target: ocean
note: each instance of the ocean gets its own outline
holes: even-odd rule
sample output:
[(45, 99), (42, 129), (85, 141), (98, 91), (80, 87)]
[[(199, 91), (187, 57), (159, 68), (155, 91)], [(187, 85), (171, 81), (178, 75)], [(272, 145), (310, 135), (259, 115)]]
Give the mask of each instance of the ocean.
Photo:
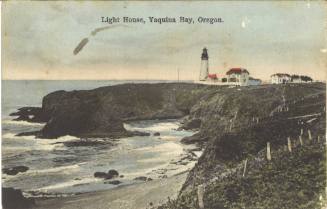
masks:
[[(193, 166), (194, 162), (187, 162), (182, 165), (176, 162), (185, 157), (194, 146), (181, 144), (179, 139), (195, 134), (191, 131), (177, 130), (180, 124), (179, 120), (166, 120), (136, 121), (124, 124), (125, 128), (129, 130), (136, 130), (151, 133), (151, 136), (142, 136), (123, 138), (114, 140), (110, 143), (106, 143), (100, 138), (95, 140), (102, 142), (96, 145), (84, 146), (66, 146), (64, 142), (78, 141), (83, 139), (68, 135), (55, 139), (37, 139), (33, 136), (16, 136), (17, 133), (39, 130), (45, 125), (40, 123), (32, 123), (21, 121), (13, 121), (14, 117), (8, 115), (23, 106), (33, 106), (40, 107), (42, 103), (42, 98), (49, 93), (58, 90), (86, 90), (104, 86), (126, 83), (155, 83), (163, 81), (43, 81), (39, 80), (23, 81), (10, 81), (4, 80), (2, 84), (2, 169), (22, 165), (29, 167), (29, 171), (12, 176), (2, 173), (2, 182), (4, 187), (12, 187), (23, 190), (26, 195), (37, 196), (69, 195), (87, 192), (111, 189), (123, 185), (138, 183), (134, 177), (145, 176), (155, 179), (176, 174), (189, 169)], [(93, 177), (95, 171), (106, 172), (111, 169), (116, 169), (123, 177), (118, 178), (122, 183), (118, 185), (107, 184), (105, 180)], [(156, 132), (160, 132), (160, 136), (152, 136)], [(199, 156), (202, 152), (194, 152)]]

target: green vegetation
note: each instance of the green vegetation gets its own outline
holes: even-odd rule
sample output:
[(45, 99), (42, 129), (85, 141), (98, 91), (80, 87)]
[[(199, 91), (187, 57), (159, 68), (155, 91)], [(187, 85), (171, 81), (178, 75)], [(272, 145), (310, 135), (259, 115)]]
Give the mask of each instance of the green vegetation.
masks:
[[(177, 209), (198, 208), (197, 185), (206, 185), (204, 200), (205, 209), (225, 209), (234, 208), (267, 209), (308, 209), (321, 208), (320, 195), (325, 196), (324, 192), (326, 185), (326, 151), (325, 147), (326, 121), (325, 107), (326, 95), (326, 89), (325, 84), (320, 83), (304, 84), (268, 85), (249, 87), (223, 88), (212, 90), (190, 109), (189, 121), (193, 121), (198, 119), (202, 121), (200, 131), (191, 141), (206, 139), (207, 143), (203, 154), (196, 165), (190, 172), (177, 200), (170, 200), (158, 209)], [(272, 153), (272, 161), (268, 163), (266, 159), (266, 142), (270, 142)], [(293, 147), (292, 154), (285, 150), (289, 136)], [(243, 175), (244, 159), (248, 159), (248, 169), (244, 178)], [(300, 145), (299, 136), (302, 132), (304, 147)], [(309, 131), (313, 140), (309, 140)]]

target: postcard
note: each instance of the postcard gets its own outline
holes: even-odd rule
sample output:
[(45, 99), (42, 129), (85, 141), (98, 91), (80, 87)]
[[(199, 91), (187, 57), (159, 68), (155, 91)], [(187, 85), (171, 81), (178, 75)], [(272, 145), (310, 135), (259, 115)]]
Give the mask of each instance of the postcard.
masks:
[(14, 1), (2, 1), (1, 16), (1, 84), (2, 90), (1, 119), (2, 207), (6, 209), (228, 209), (232, 208), (265, 209), (301, 209), (326, 208), (326, 127), (327, 1)]

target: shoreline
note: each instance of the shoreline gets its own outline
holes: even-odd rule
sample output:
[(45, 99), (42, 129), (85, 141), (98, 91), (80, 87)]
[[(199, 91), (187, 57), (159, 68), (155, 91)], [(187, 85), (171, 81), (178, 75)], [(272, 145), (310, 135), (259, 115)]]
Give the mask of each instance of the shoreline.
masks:
[(120, 208), (133, 209), (143, 209), (158, 206), (164, 203), (169, 199), (173, 199), (177, 198), (178, 194), (184, 183), (189, 172), (190, 171), (185, 171), (170, 177), (151, 181), (128, 185), (123, 185), (109, 190), (90, 192), (67, 197), (49, 198), (35, 198), (35, 206), (32, 208), (39, 209), (73, 209), (77, 208), (80, 209), (95, 208), (99, 208), (116, 209)]

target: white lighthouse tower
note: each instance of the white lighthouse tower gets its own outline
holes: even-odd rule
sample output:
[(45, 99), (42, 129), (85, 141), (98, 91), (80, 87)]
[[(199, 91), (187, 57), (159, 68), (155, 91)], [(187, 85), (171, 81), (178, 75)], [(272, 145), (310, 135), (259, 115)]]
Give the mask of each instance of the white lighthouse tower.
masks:
[(208, 55), (207, 50), (206, 48), (203, 48), (203, 50), (201, 58), (201, 62), (200, 75), (199, 80), (201, 81), (205, 81), (208, 77), (209, 72), (208, 57), (209, 59)]

